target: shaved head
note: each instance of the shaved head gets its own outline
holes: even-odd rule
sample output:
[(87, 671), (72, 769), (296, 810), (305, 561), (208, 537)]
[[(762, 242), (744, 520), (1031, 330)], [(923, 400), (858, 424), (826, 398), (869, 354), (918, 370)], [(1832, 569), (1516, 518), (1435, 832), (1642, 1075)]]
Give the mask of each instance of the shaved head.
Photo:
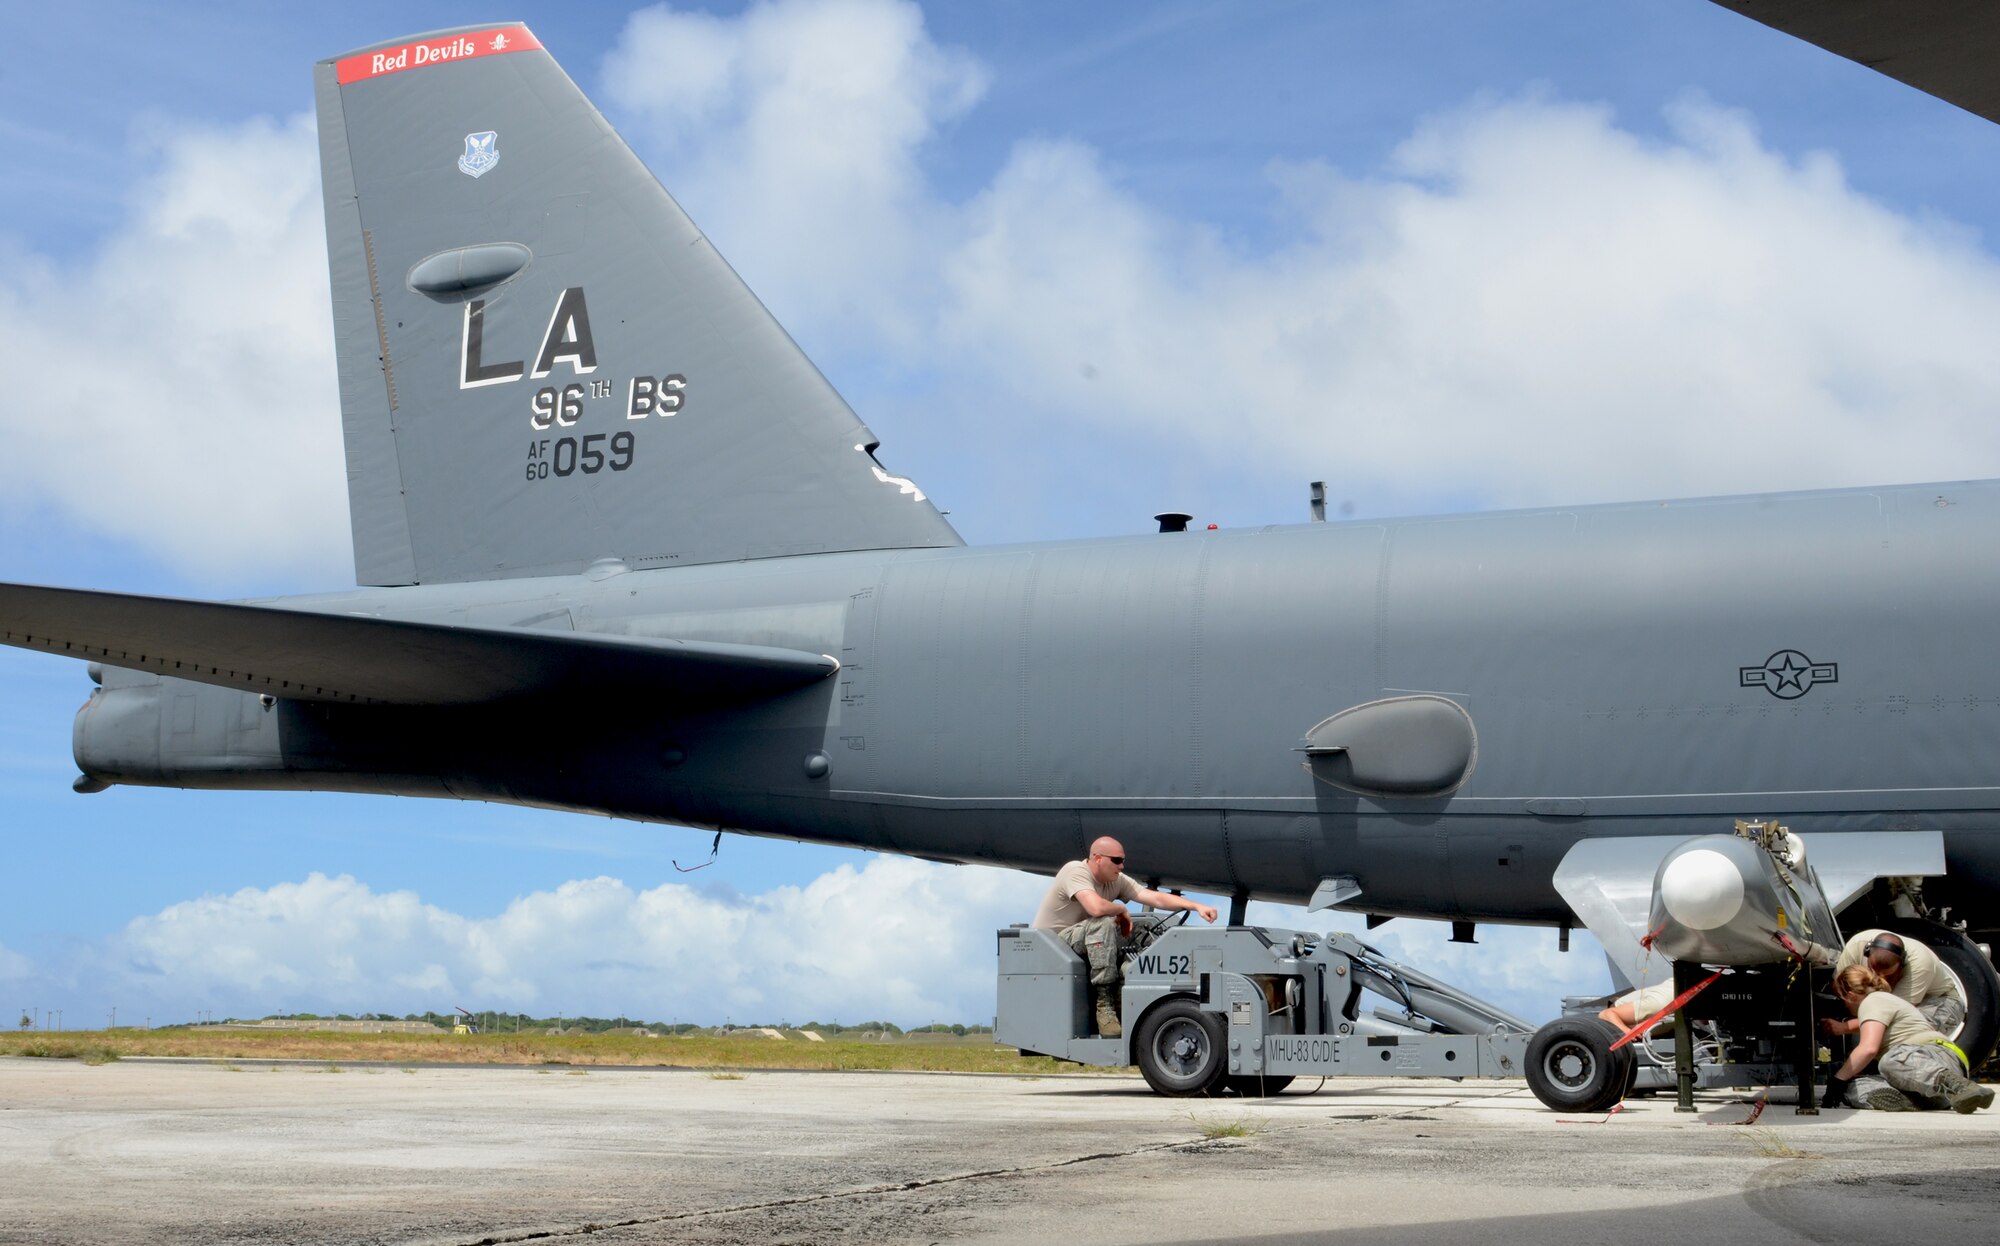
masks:
[(1109, 836), (1102, 836), (1091, 842), (1087, 865), (1093, 877), (1102, 885), (1109, 885), (1122, 871), (1126, 853), (1119, 841)]

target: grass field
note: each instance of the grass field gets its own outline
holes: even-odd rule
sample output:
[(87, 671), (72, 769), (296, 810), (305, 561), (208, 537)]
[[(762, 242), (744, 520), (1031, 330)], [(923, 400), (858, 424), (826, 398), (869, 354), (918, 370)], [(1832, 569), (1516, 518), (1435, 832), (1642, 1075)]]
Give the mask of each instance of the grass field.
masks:
[(1042, 1057), (1024, 1057), (992, 1043), (990, 1036), (925, 1036), (883, 1041), (831, 1039), (821, 1042), (734, 1035), (639, 1036), (635, 1034), (487, 1034), (479, 1035), (201, 1029), (119, 1029), (73, 1033), (0, 1033), (0, 1055), (76, 1059), (97, 1064), (125, 1057), (193, 1057), (243, 1061), (282, 1060), (448, 1064), (615, 1066), (663, 1066), (714, 1070), (747, 1069), (941, 1071), (1042, 1075), (1085, 1070)]

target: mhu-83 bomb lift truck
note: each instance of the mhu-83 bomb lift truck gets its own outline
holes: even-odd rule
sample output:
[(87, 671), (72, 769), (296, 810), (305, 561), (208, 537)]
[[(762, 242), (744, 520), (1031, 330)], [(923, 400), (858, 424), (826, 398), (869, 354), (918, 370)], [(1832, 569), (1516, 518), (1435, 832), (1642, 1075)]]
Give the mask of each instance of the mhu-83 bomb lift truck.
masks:
[[(999, 931), (999, 985), (995, 1037), (998, 1043), (1083, 1064), (1118, 1067), (1136, 1064), (1155, 1092), (1191, 1097), (1229, 1089), (1245, 1095), (1275, 1095), (1297, 1076), (1362, 1076), (1521, 1077), (1535, 1026), (1386, 957), (1351, 936), (1249, 927), (1214, 928), (1186, 926), (1184, 915), (1128, 964), (1121, 1002), (1123, 1037), (1094, 1035), (1087, 967), (1075, 952), (1049, 932), (1017, 926)], [(1371, 994), (1384, 1005), (1363, 1011)]]
[[(1052, 933), (1018, 926), (999, 931), (996, 1042), (1063, 1060), (1112, 1068), (1136, 1064), (1154, 1091), (1175, 1096), (1279, 1093), (1297, 1076), (1524, 1077), (1542, 1103), (1563, 1111), (1602, 1111), (1632, 1092), (1675, 1090), (1685, 1110), (1697, 1088), (1797, 1085), (1800, 1111), (1815, 1111), (1814, 1084), (1842, 1054), (1822, 1050), (1816, 1020), (1838, 1007), (1825, 991), (1832, 953), (1842, 945), (1835, 910), (1867, 924), (1881, 922), (1934, 951), (1967, 1008), (1951, 1035), (1976, 1069), (2000, 1036), (2000, 978), (1983, 949), (1921, 907), (1920, 878), (1945, 872), (1941, 839), (1935, 832), (1814, 835), (1816, 869), (1807, 865), (1803, 840), (1772, 821), (1738, 822), (1734, 834), (1585, 840), (1572, 849), (1554, 876), (1557, 890), (1600, 943), (1617, 975), (1632, 985), (1673, 983), (1672, 1051), (1664, 1053), (1596, 1016), (1609, 998), (1565, 1000), (1565, 1015), (1540, 1027), (1381, 954), (1350, 934), (1188, 925), (1184, 912), (1126, 965), (1119, 1038), (1095, 1034), (1086, 963)], [(1858, 905), (1871, 889), (1897, 896), (1895, 909)]]

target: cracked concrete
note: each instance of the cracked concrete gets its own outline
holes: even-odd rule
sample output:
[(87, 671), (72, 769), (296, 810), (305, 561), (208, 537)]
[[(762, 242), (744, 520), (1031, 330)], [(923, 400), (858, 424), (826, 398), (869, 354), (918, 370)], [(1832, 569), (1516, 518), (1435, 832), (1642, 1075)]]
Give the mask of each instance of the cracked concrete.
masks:
[(1831, 1112), (1809, 1119), (1775, 1106), (1746, 1128), (1747, 1110), (1712, 1098), (1698, 1117), (1649, 1099), (1611, 1117), (1562, 1118), (1541, 1108), (1519, 1082), (1350, 1081), (1265, 1102), (1160, 1100), (1132, 1077), (1018, 1078), (970, 1075), (753, 1073), (732, 1081), (687, 1071), (373, 1067), (125, 1061), (104, 1066), (0, 1059), (0, 1242), (669, 1242), (1210, 1241), (1411, 1243), (1434, 1240), (1592, 1242), (1673, 1234), (1756, 1236), (1761, 1244), (1912, 1237), (1936, 1244), (1990, 1240), (2000, 1198), (2000, 1118)]

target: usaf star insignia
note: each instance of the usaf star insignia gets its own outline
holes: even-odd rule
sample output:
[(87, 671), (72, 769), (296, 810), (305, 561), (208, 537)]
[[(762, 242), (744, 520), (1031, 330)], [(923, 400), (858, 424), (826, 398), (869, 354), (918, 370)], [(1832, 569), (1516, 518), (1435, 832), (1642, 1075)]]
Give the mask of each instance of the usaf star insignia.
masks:
[(1796, 649), (1782, 649), (1772, 654), (1762, 665), (1739, 667), (1739, 687), (1761, 687), (1779, 699), (1791, 700), (1802, 696), (1818, 683), (1838, 683), (1838, 666), (1834, 663), (1816, 663)]

